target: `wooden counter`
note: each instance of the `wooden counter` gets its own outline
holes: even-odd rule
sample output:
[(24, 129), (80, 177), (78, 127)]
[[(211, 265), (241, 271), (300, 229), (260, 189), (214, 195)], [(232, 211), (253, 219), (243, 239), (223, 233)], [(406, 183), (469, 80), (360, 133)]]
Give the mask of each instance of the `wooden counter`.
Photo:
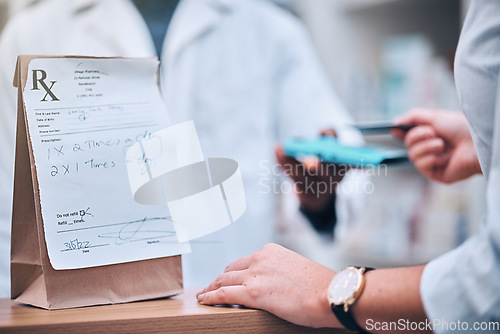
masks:
[(218, 333), (222, 332), (245, 333), (336, 333), (343, 334), (352, 332), (345, 330), (319, 329), (311, 329), (295, 325), (280, 319), (265, 311), (233, 307), (220, 307), (206, 306), (198, 304), (195, 298), (195, 290), (189, 289), (182, 295), (170, 298), (148, 301), (131, 303), (49, 311), (17, 303), (7, 299), (0, 299), (0, 333), (65, 333), (168, 333)]

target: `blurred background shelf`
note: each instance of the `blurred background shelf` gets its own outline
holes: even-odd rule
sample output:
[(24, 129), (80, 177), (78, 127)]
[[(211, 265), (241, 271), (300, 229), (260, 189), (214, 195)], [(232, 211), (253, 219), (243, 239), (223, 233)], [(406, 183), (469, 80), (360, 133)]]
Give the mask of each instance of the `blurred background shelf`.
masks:
[[(299, 18), (303, 20), (308, 27), (321, 59), (335, 88), (355, 117), (364, 118), (370, 108), (377, 112), (381, 108), (380, 101), (375, 101), (380, 94), (377, 90), (383, 70), (382, 65), (385, 42), (394, 37), (419, 36), (429, 41), (432, 55), (445, 61), (451, 73), (454, 55), (464, 15), (470, 1), (461, 0), (298, 0), (291, 2), (292, 8)], [(359, 86), (362, 91), (370, 96), (359, 97)], [(358, 112), (362, 115), (357, 115), (359, 108), (364, 109)], [(358, 106), (361, 100), (364, 106)]]
[(401, 0), (351, 0), (353, 1), (346, 2), (345, 5), (347, 9), (352, 10), (362, 10), (374, 8), (381, 6), (382, 6), (396, 2), (401, 2)]
[[(419, 9), (426, 7), (431, 8), (435, 8), (441, 4), (441, 0), (354, 0), (346, 1), (342, 0), (346, 9), (353, 12), (358, 11), (360, 12), (365, 11), (376, 10), (380, 8), (391, 11), (398, 11), (398, 6), (399, 8), (406, 7), (411, 8), (411, 7)], [(454, 0), (454, 2), (465, 8), (470, 4), (471, 0)], [(461, 13), (464, 14), (465, 10)]]
[(418, 33), (427, 37), (431, 42), (436, 53), (449, 59), (451, 64), (459, 36), (461, 27), (462, 2), (455, 0), (391, 0), (363, 1), (357, 0), (348, 4), (345, 11), (361, 38), (359, 42), (368, 47), (368, 52), (377, 48), (387, 36)]

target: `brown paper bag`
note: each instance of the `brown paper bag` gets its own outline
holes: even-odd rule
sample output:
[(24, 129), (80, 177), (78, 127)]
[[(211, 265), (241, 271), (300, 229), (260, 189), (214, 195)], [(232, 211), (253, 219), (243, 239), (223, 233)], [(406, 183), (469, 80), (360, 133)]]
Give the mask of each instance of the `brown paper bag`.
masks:
[(11, 246), (11, 298), (17, 301), (48, 309), (59, 309), (94, 305), (119, 303), (170, 296), (182, 293), (183, 289), (182, 282), (181, 257), (177, 256), (82, 269), (62, 270), (54, 270), (50, 263), (46, 246), (37, 178), (31, 142), (28, 135), (27, 117), (22, 93), (27, 81), (28, 67), (31, 60), (42, 56), (18, 56), (14, 84), (18, 89), (18, 109), (14, 189)]

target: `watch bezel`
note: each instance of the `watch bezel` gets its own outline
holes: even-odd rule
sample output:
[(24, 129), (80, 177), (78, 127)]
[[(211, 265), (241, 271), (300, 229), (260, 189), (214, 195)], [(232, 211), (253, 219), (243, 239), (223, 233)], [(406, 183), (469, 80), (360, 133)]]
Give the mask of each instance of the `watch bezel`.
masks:
[[(362, 292), (364, 287), (365, 282), (364, 277), (365, 267), (359, 268), (354, 267), (350, 266), (343, 269), (334, 276), (331, 281), (328, 287), (328, 291), (327, 298), (330, 305), (337, 306), (344, 306), (345, 312), (348, 312), (348, 307), (353, 304)], [(348, 270), (356, 272), (356, 277), (357, 281), (355, 291), (347, 298), (339, 302), (334, 302), (330, 292), (333, 288), (334, 281), (338, 274)]]

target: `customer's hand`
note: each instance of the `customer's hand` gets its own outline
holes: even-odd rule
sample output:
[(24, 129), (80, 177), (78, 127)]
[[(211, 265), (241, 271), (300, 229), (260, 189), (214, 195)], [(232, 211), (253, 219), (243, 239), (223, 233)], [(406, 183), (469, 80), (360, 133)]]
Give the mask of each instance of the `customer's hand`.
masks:
[(393, 130), (394, 135), (405, 142), (410, 160), (423, 175), (432, 180), (444, 183), (451, 183), (462, 180), (481, 172), (476, 152), (465, 116), (458, 112), (441, 110), (415, 109), (395, 120), (394, 124), (417, 125), (406, 133), (401, 130)]
[[(348, 170), (346, 166), (321, 163), (318, 159), (314, 158), (307, 159), (301, 162), (291, 157), (285, 155), (282, 146), (276, 148), (276, 155), (277, 161), (286, 175), (294, 181), (296, 192), (302, 207), (310, 212), (319, 213), (329, 209), (333, 219), (334, 211), (331, 207), (333, 199), (334, 201), (336, 187), (344, 177)], [(334, 130), (325, 130), (320, 135), (325, 135), (336, 136)]]
[(239, 259), (228, 265), (224, 273), (220, 275), (206, 288), (196, 295), (201, 304), (215, 305), (220, 304), (237, 304), (268, 311), (286, 320), (299, 325), (314, 327), (341, 327), (331, 310), (327, 298), (327, 288), (335, 272), (296, 253), (275, 244), (268, 244), (256, 253)]

